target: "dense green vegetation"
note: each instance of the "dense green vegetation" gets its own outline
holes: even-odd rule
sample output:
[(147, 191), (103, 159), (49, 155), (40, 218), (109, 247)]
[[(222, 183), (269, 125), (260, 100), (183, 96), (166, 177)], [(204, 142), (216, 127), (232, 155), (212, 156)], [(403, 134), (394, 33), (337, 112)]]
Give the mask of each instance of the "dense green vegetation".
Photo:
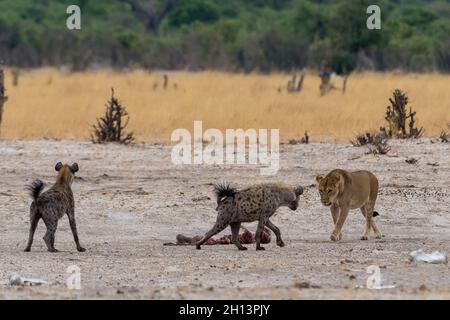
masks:
[[(381, 70), (400, 69), (412, 71), (450, 71), (450, 0), (384, 0), (380, 1), (362, 0), (171, 0), (0, 0), (0, 58), (7, 64), (23, 67), (32, 67), (44, 65), (68, 65), (77, 70), (96, 65), (111, 65), (115, 67), (136, 67), (173, 69), (186, 68), (194, 70), (209, 68), (231, 70), (258, 71), (286, 70), (305, 67), (319, 68), (326, 55), (330, 59), (334, 69), (340, 72), (348, 72), (356, 68)], [(66, 28), (66, 9), (69, 4), (78, 4), (82, 12), (82, 30), (72, 32)], [(381, 6), (382, 30), (370, 30), (366, 28), (366, 7), (375, 3)], [(145, 15), (152, 10), (152, 4), (156, 15)], [(168, 3), (167, 11), (158, 10)], [(129, 3), (134, 3), (142, 12)]]

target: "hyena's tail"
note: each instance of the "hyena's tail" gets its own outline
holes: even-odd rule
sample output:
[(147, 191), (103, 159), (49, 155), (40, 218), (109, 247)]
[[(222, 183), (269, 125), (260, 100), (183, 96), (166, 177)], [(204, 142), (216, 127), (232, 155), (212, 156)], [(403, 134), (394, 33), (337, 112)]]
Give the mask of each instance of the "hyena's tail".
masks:
[(214, 190), (218, 200), (229, 197), (234, 197), (237, 191), (236, 189), (232, 187), (228, 184), (217, 184), (214, 186)]
[(38, 179), (34, 181), (28, 186), (28, 189), (32, 198), (35, 200), (38, 198), (44, 188), (45, 184), (40, 180)]
[(373, 211), (373, 217), (379, 216), (379, 213), (375, 211)]

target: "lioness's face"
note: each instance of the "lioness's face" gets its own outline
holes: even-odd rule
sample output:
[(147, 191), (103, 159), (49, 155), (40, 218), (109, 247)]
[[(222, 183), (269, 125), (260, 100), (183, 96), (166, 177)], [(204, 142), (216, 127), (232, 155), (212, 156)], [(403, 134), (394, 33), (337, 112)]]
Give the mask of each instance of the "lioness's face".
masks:
[(318, 176), (317, 175), (316, 180), (319, 184), (319, 193), (321, 198), (321, 202), (326, 206), (330, 206), (333, 202), (334, 203), (339, 193), (339, 188), (340, 178), (338, 177), (333, 176), (324, 178), (322, 176)]

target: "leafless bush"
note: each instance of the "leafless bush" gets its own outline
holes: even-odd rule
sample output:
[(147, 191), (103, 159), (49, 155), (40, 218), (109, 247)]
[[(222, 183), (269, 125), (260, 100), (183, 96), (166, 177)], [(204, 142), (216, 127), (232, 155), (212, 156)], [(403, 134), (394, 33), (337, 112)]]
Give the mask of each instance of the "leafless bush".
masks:
[(368, 153), (373, 154), (378, 154), (383, 155), (387, 154), (390, 150), (391, 148), (389, 147), (387, 142), (390, 139), (381, 135), (375, 135), (372, 142), (368, 145), (368, 149), (369, 149)]
[(290, 93), (299, 93), (302, 89), (305, 76), (305, 72), (303, 70), (301, 73), (298, 82), (297, 81), (297, 74), (295, 70), (292, 74), (292, 76), (291, 80), (288, 81), (287, 88), (287, 92)]
[[(388, 99), (392, 105), (387, 107), (386, 114), (385, 118), (388, 123), (389, 130), (388, 131), (389, 136), (396, 138), (406, 139), (407, 138), (420, 138), (423, 134), (423, 127), (419, 128), (415, 127), (415, 118), (416, 112), (411, 109), (410, 107), (409, 114), (407, 114), (407, 110), (408, 98), (405, 93), (398, 89), (396, 89), (393, 94), (393, 98)], [(406, 125), (407, 119), (409, 119), (408, 132)]]
[(20, 71), (16, 68), (13, 68), (11, 74), (12, 72), (12, 82), (13, 86), (18, 86), (19, 82)]
[(446, 143), (448, 143), (450, 139), (450, 133), (448, 133), (444, 131), (442, 131), (440, 135), (441, 142)]
[(367, 146), (369, 150), (368, 153), (373, 154), (386, 154), (390, 151), (390, 147), (388, 145), (388, 141), (390, 137), (389, 137), (384, 128), (380, 128), (380, 132), (367, 132), (363, 134), (358, 134), (355, 139), (350, 141), (353, 146), (359, 147), (363, 146)]
[[(131, 144), (134, 140), (133, 133), (125, 133), (124, 130), (128, 124), (129, 120), (129, 115), (125, 108), (119, 103), (118, 99), (114, 97), (114, 89), (112, 89), (111, 99), (107, 102), (105, 114), (102, 118), (97, 119), (97, 125), (93, 125), (93, 132), (91, 135), (91, 141), (94, 143), (98, 143), (117, 142), (123, 144)], [(126, 118), (124, 122), (122, 118)]]
[(370, 144), (372, 144), (376, 141), (378, 141), (382, 139), (386, 139), (390, 138), (383, 127), (381, 127), (379, 132), (368, 132), (360, 134), (358, 134), (355, 138), (355, 139), (350, 141), (353, 146), (357, 146), (358, 147)]
[(304, 137), (302, 137), (301, 142), (303, 144), (308, 144), (309, 142), (309, 136), (306, 130), (305, 129)]
[(358, 147), (366, 145), (372, 143), (374, 134), (369, 132), (362, 134), (358, 134), (355, 138), (355, 139), (350, 141), (353, 146), (357, 146)]
[(296, 139), (291, 139), (287, 142), (292, 145), (301, 144), (308, 144), (309, 142), (309, 138), (310, 138), (306, 130), (304, 134), (304, 135), (300, 140)]
[(8, 98), (5, 94), (4, 79), (4, 73), (2, 64), (0, 62), (0, 128), (1, 126), (3, 113), (4, 109), (4, 105), (6, 102)]

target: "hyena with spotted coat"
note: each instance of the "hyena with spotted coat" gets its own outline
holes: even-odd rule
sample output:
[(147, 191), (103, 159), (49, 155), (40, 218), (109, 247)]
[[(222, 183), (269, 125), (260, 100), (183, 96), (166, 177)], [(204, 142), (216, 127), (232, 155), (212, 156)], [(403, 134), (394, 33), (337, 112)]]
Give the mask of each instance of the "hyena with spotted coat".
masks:
[(75, 163), (70, 166), (66, 164), (64, 165), (59, 161), (54, 168), (58, 173), (55, 184), (48, 190), (41, 194), (45, 184), (40, 180), (34, 181), (29, 188), (31, 196), (34, 200), (31, 205), (30, 210), (30, 223), (31, 221), (28, 243), (25, 252), (30, 251), (33, 241), (33, 237), (39, 221), (42, 218), (46, 226), (47, 230), (43, 238), (47, 246), (49, 252), (57, 252), (54, 246), (55, 238), (55, 233), (57, 228), (58, 220), (67, 214), (74, 239), (78, 251), (83, 252), (86, 250), (80, 245), (79, 241), (75, 219), (75, 210), (73, 193), (71, 187), (74, 178), (74, 174), (79, 170), (78, 164)]
[(280, 230), (269, 220), (279, 207), (286, 206), (295, 211), (298, 207), (299, 196), (304, 192), (302, 187), (293, 188), (288, 185), (281, 183), (270, 183), (257, 185), (239, 191), (227, 185), (215, 185), (215, 191), (217, 198), (217, 208), (218, 214), (216, 222), (214, 226), (196, 245), (196, 249), (201, 249), (201, 245), (214, 235), (220, 232), (230, 225), (232, 236), (232, 242), (236, 245), (239, 250), (248, 250), (238, 241), (238, 233), (242, 222), (249, 222), (258, 221), (258, 225), (255, 237), (256, 239), (256, 250), (266, 250), (260, 245), (261, 239), (261, 234), (265, 225), (276, 234), (276, 244), (281, 247), (285, 245), (282, 239)]

